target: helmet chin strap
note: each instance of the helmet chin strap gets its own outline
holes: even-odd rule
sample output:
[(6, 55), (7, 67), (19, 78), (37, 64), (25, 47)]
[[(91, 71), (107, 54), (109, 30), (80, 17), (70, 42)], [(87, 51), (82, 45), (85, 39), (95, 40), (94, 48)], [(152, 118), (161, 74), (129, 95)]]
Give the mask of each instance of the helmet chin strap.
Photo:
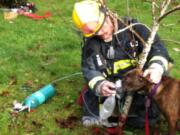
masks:
[(109, 38), (104, 40), (104, 42), (108, 42), (112, 41), (112, 36), (110, 37)]

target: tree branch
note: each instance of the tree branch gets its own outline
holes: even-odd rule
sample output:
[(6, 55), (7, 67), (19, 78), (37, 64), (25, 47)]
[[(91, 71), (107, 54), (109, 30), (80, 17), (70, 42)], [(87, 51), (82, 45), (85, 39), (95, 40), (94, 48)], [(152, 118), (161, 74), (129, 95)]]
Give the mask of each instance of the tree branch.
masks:
[(166, 41), (175, 43), (176, 44), (180, 44), (180, 41), (173, 40), (169, 39), (161, 39), (162, 41)]
[(170, 14), (178, 10), (180, 10), (180, 5), (177, 6), (165, 13), (161, 16), (158, 18), (158, 22), (159, 22), (164, 18)]

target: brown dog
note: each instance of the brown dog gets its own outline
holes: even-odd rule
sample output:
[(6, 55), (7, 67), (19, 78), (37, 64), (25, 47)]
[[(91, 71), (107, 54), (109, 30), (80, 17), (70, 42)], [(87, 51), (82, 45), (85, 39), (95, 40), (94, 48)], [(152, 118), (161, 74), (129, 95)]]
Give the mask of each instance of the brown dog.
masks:
[[(177, 80), (170, 77), (164, 76), (163, 76), (161, 81), (157, 89), (156, 94), (152, 97), (153, 99), (157, 104), (160, 110), (168, 122), (168, 129), (169, 135), (175, 135), (176, 133), (176, 126), (177, 122), (180, 117), (180, 80)], [(154, 84), (150, 83), (147, 78), (142, 77), (143, 72), (139, 69), (134, 69), (126, 74), (122, 81), (122, 85), (125, 91), (134, 91), (143, 90), (148, 93), (150, 93), (150, 92), (154, 86)]]

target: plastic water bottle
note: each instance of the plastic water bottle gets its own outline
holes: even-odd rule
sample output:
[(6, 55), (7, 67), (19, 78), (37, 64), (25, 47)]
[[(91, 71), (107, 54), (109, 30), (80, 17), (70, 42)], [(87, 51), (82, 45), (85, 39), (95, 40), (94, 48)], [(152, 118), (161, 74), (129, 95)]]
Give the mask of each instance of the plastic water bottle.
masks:
[(109, 96), (104, 102), (102, 105), (102, 107), (100, 109), (100, 118), (101, 120), (105, 120), (112, 115), (113, 112), (116, 104), (115, 95), (114, 93), (113, 95)]
[(30, 109), (35, 108), (41, 104), (43, 103), (50, 98), (54, 96), (55, 92), (55, 89), (52, 84), (48, 84), (50, 85), (47, 85), (42, 88), (29, 96), (24, 100), (23, 105), (28, 107)]

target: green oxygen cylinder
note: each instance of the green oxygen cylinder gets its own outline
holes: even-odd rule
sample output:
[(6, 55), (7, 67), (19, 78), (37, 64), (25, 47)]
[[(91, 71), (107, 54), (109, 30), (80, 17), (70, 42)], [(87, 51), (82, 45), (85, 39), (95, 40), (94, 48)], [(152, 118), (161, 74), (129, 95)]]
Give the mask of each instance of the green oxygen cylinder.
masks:
[(48, 100), (50, 98), (54, 96), (55, 94), (55, 89), (53, 85), (51, 84), (49, 84), (45, 86), (29, 96), (24, 100), (23, 105), (28, 107), (30, 109), (36, 108), (37, 107), (41, 104)]

